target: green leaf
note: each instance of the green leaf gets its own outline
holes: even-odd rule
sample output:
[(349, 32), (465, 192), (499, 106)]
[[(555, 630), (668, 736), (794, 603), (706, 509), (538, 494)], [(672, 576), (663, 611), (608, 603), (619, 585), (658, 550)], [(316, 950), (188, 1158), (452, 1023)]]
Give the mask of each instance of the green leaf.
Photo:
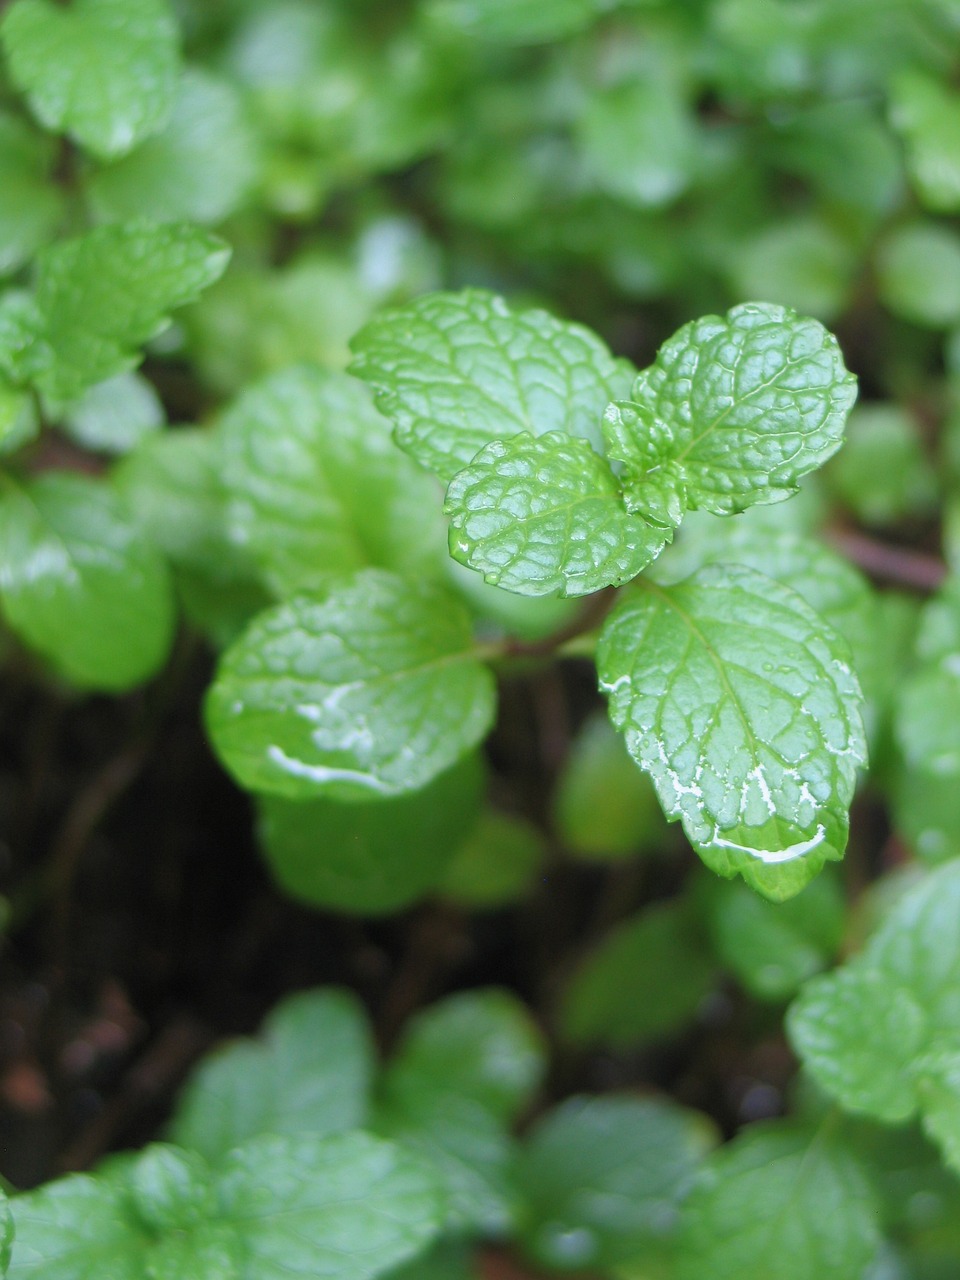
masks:
[(842, 942), (845, 921), (844, 900), (836, 881), (825, 875), (812, 882), (798, 896), (784, 903), (768, 903), (740, 883), (711, 882), (706, 905), (707, 922), (718, 956), (748, 992), (760, 1000), (779, 1002), (791, 998), (806, 980), (829, 964)]
[(420, 1159), (391, 1143), (357, 1132), (322, 1138), (312, 1134), (257, 1138), (231, 1154), (224, 1164), (217, 1186), (222, 1220), (232, 1224), (245, 1247), (245, 1274), (258, 1280), (287, 1280), (291, 1277), (331, 1276), (339, 1280), (370, 1280), (424, 1250), (438, 1234), (444, 1206), (435, 1179)]
[(848, 295), (857, 261), (853, 244), (820, 218), (803, 216), (776, 223), (747, 241), (732, 257), (732, 280), (735, 296), (764, 297), (825, 321), (831, 320), (842, 310)]
[(917, 1113), (955, 1171), (960, 1170), (960, 1117), (956, 1108), (958, 997), (956, 974), (960, 965), (960, 862), (951, 861), (929, 873), (896, 902), (860, 954), (835, 972), (811, 980), (789, 1011), (787, 1027), (791, 1041), (815, 1081), (847, 1110), (864, 1113), (888, 1123), (903, 1122)]
[(13, 83), (26, 94), (31, 109), (45, 128), (67, 133), (93, 154), (104, 159), (126, 154), (141, 140), (163, 128), (173, 105), (179, 68), (177, 23), (165, 0), (75, 0), (67, 9), (48, 0), (16, 0), (5, 13), (0, 31)]
[(626, 512), (614, 474), (587, 441), (552, 432), (538, 437), (525, 433), (489, 443), (449, 483), (444, 510), (451, 517), (450, 554), (458, 561), (482, 573), (487, 582), (521, 594), (579, 596), (631, 580), (659, 554), (671, 533)]
[(324, 598), (296, 597), (260, 615), (224, 656), (206, 702), (207, 725), (216, 750), (239, 783), (251, 789), (301, 799), (325, 795), (356, 799), (393, 796), (419, 789), (452, 765), (486, 735), (495, 710), (495, 681), (474, 650), (468, 618), (448, 592), (428, 584), (408, 582), (381, 570), (366, 570), (335, 585)]
[(960, 236), (950, 228), (931, 221), (916, 221), (894, 229), (878, 250), (876, 268), (878, 289), (881, 300), (895, 314), (918, 325), (938, 329), (945, 328), (960, 320)]
[(878, 403), (855, 407), (848, 424), (846, 444), (824, 471), (824, 479), (831, 489), (863, 524), (879, 526), (891, 524), (905, 517), (928, 514), (934, 505), (938, 488), (936, 474), (924, 451), (920, 435), (920, 425), (907, 411), (892, 403)]
[(105, 1280), (142, 1280), (146, 1274), (147, 1242), (143, 1228), (131, 1211), (128, 1186), (117, 1177), (75, 1175), (49, 1183), (37, 1190), (14, 1198), (10, 1203), (15, 1229), (13, 1256), (7, 1280)]
[(215, 1215), (216, 1201), (210, 1182), (210, 1171), (205, 1161), (195, 1153), (164, 1144), (150, 1144), (127, 1166), (133, 1208), (142, 1223), (148, 1230), (160, 1232), (168, 1230), (188, 1229)]
[(698, 924), (684, 901), (678, 900), (645, 909), (617, 925), (575, 970), (563, 997), (559, 1018), (563, 1035), (577, 1044), (600, 1044), (618, 1051), (673, 1036), (693, 1021), (713, 986), (715, 963), (700, 941)]
[[(939, 639), (947, 648), (900, 679), (894, 706), (894, 730), (898, 749), (892, 799), (897, 825), (919, 856), (930, 862), (939, 862), (960, 852), (960, 820), (956, 800), (960, 774), (960, 746), (957, 739), (957, 717), (960, 713), (960, 667), (957, 640), (945, 634), (935, 638), (930, 622), (944, 628), (946, 618), (957, 610), (946, 595), (939, 601), (934, 602), (927, 608), (927, 631), (921, 642), (933, 646)], [(942, 622), (932, 612), (933, 606), (942, 604)]]
[(432, 1170), (447, 1199), (444, 1229), (453, 1236), (503, 1236), (511, 1230), (516, 1214), (516, 1191), (513, 1184), (515, 1145), (499, 1119), (476, 1099), (448, 1091), (438, 1092), (429, 1087), (419, 1090), (407, 1089), (402, 1098), (389, 1098), (377, 1108), (373, 1126), (377, 1132), (395, 1140), (405, 1150), (413, 1152)]
[(473, 1251), (467, 1243), (442, 1241), (439, 1245), (410, 1264), (389, 1272), (383, 1280), (477, 1280), (477, 1272), (473, 1264)]
[(533, 824), (493, 809), (487, 809), (481, 814), (447, 866), (437, 887), (441, 895), (472, 910), (492, 909), (514, 903), (525, 897), (545, 857), (544, 841), (540, 832)]
[(482, 763), (472, 754), (415, 793), (369, 804), (346, 804), (333, 800), (290, 801), (277, 797), (263, 797), (260, 802), (261, 830), (264, 852), (272, 872), (282, 889), (307, 905), (344, 912), (371, 915), (400, 910), (442, 884), (447, 867), (456, 853), (464, 832), (479, 813), (484, 781)]
[(731, 514), (756, 503), (778, 502), (795, 492), (799, 478), (818, 467), (841, 446), (845, 420), (856, 394), (855, 378), (845, 370), (837, 341), (815, 320), (801, 318), (788, 308), (762, 303), (744, 303), (724, 317), (708, 316), (684, 326), (660, 348), (655, 364), (639, 374), (629, 399), (608, 406), (603, 423), (609, 457), (625, 466), (621, 479), (627, 508), (659, 522), (678, 523), (685, 506), (700, 507), (718, 514)]
[(659, 208), (672, 203), (682, 194), (696, 174), (698, 164), (697, 141), (693, 116), (675, 87), (652, 77), (643, 77), (591, 93), (577, 119), (577, 135), (588, 171), (602, 191), (641, 208)]
[(10, 1260), (12, 1247), (14, 1239), (14, 1222), (9, 1202), (5, 1194), (0, 1190), (0, 1274), (6, 1275)]
[(654, 1255), (675, 1232), (680, 1204), (712, 1139), (709, 1123), (695, 1113), (661, 1101), (610, 1097), (596, 1099), (572, 1098), (537, 1122), (525, 1141), (518, 1166), (518, 1177), (525, 1199), (521, 1233), (523, 1247), (540, 1265), (557, 1271), (606, 1270), (621, 1263)]
[(117, 691), (129, 688), (154, 674), (165, 660), (173, 635), (174, 607), (166, 567), (156, 550), (140, 535), (109, 488), (102, 482), (72, 474), (49, 472), (19, 488), (9, 480), (0, 501), (0, 597), (5, 618), (14, 631), (72, 681), (83, 687)]
[(527, 1105), (546, 1071), (545, 1043), (524, 1005), (507, 992), (491, 988), (466, 992), (446, 998), (418, 1014), (408, 1024), (384, 1079), (385, 1095), (397, 1103), (415, 1094), (436, 1095), (449, 1093), (474, 1101), (504, 1123), (512, 1122)]
[(648, 778), (638, 770), (625, 749), (622, 736), (616, 733), (606, 715), (598, 712), (586, 722), (577, 737), (558, 781), (553, 803), (554, 819), (567, 851), (588, 861), (619, 859), (641, 852), (651, 852), (670, 842), (653, 787)]
[(434, 293), (374, 317), (350, 343), (356, 356), (350, 370), (375, 388), (377, 407), (395, 423), (397, 442), (422, 465), (435, 471), (446, 483), (487, 444), (524, 432), (539, 435), (559, 431), (584, 439), (602, 452), (600, 419), (607, 402), (625, 396), (633, 372), (627, 361), (613, 359), (604, 344), (585, 327), (558, 320), (544, 311), (512, 311), (502, 298), (482, 290), (468, 289), (458, 293)]
[(901, 72), (893, 81), (890, 108), (890, 122), (906, 143), (908, 168), (913, 185), (923, 205), (934, 213), (951, 213), (960, 209), (960, 158), (957, 153), (956, 138), (960, 123), (960, 97), (949, 87), (923, 71), (913, 69)]
[(847, 646), (795, 592), (748, 568), (709, 566), (678, 585), (662, 588), (651, 583), (625, 597), (605, 623), (597, 653), (601, 685), (610, 695), (610, 719), (625, 733), (629, 752), (652, 777), (667, 818), (681, 820), (688, 838), (710, 867), (725, 877), (739, 874), (765, 896), (780, 900), (796, 894), (828, 861), (843, 856), (857, 769), (866, 757), (859, 687), (847, 663)]
[(452, 28), (471, 38), (497, 43), (522, 45), (546, 42), (572, 35), (590, 25), (606, 5), (605, 0), (551, 0), (548, 4), (538, 0), (429, 0), (426, 10), (427, 16), (438, 25)]
[(238, 92), (226, 81), (197, 68), (190, 68), (182, 76), (170, 119), (161, 133), (143, 143), (131, 154), (93, 174), (85, 189), (93, 209), (101, 221), (124, 221), (146, 216), (156, 221), (189, 221), (207, 224), (217, 224), (241, 206), (257, 177), (258, 157), (255, 140)]
[(374, 1052), (364, 1013), (353, 995), (335, 989), (301, 992), (284, 1000), (268, 1015), (259, 1039), (238, 1041), (209, 1055), (195, 1072), (180, 1098), (170, 1132), (172, 1139), (216, 1164), (242, 1142), (265, 1134), (328, 1135), (364, 1125), (373, 1070)]
[(0, 454), (12, 453), (36, 437), (39, 431), (39, 425), (34, 397), (29, 393), (11, 386), (0, 373)]
[(709, 1158), (681, 1214), (680, 1254), (676, 1280), (770, 1280), (807, 1280), (827, 1274), (834, 1280), (862, 1280), (880, 1245), (877, 1205), (871, 1188), (855, 1160), (839, 1144), (828, 1137), (778, 1124), (752, 1126)]
[(146, 435), (113, 471), (111, 481), (146, 534), (172, 562), (232, 580), (243, 571), (253, 574), (253, 567), (241, 549), (228, 539), (226, 497), (220, 478), (220, 452), (215, 434), (207, 428), (180, 429)]
[(50, 354), (33, 377), (40, 389), (53, 400), (74, 400), (89, 387), (137, 364), (136, 349), (167, 327), (168, 312), (193, 300), (225, 270), (230, 250), (220, 239), (185, 224), (131, 223), (100, 228), (45, 248), (38, 254), (35, 302), (39, 314), (40, 339)]
[(443, 538), (436, 485), (393, 446), (387, 425), (373, 408), (365, 388), (344, 374), (300, 364), (272, 375), (245, 391), (221, 418), (218, 428), (223, 483), (228, 493), (228, 522), (231, 538), (258, 562), (268, 586), (282, 595), (322, 587), (332, 573), (347, 572), (372, 565), (435, 578), (441, 565)]
[(3, 183), (0, 189), (0, 275), (11, 273), (27, 262), (36, 250), (50, 239), (56, 230), (64, 211), (63, 195), (49, 176), (54, 157), (52, 144), (15, 116), (6, 112), (0, 112), (0, 170), (3, 174)]
[(126, 453), (146, 436), (164, 425), (165, 415), (162, 403), (152, 385), (144, 378), (132, 372), (124, 372), (93, 386), (76, 402), (66, 409), (63, 426), (70, 437), (85, 448), (113, 453)]

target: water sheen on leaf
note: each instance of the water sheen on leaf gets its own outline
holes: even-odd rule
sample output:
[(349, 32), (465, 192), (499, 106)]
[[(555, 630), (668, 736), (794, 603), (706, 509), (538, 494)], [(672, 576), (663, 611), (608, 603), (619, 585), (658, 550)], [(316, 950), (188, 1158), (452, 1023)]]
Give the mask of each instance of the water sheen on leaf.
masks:
[(174, 629), (174, 602), (166, 566), (156, 549), (144, 538), (106, 483), (67, 473), (50, 472), (19, 488), (10, 483), (0, 498), (0, 597), (7, 622), (26, 643), (40, 652), (68, 678), (81, 686), (107, 690), (124, 690), (155, 673), (167, 655)]
[(367, 570), (338, 582), (325, 597), (298, 596), (260, 615), (223, 657), (205, 707), (213, 745), (232, 774), (248, 789), (303, 799), (325, 794), (353, 800), (399, 795), (420, 788), (457, 761), (484, 737), (494, 716), (495, 688), (492, 672), (475, 657), (468, 614), (449, 593), (432, 585), (407, 581), (385, 571)]
[(609, 457), (625, 466), (622, 481), (628, 509), (676, 525), (686, 507), (707, 509), (717, 514), (735, 513), (753, 504), (777, 502), (793, 494), (801, 477), (819, 466), (840, 447), (845, 420), (856, 396), (856, 379), (846, 371), (837, 341), (820, 323), (774, 304), (746, 303), (732, 309), (725, 317), (707, 316), (687, 324), (662, 346), (653, 365), (639, 374), (629, 398), (610, 405), (603, 421)]
[(686, 834), (705, 862), (722, 876), (739, 875), (766, 896), (781, 900), (797, 893), (827, 861), (843, 856), (856, 771), (866, 757), (859, 686), (848, 665), (847, 645), (795, 592), (748, 568), (708, 566), (680, 584), (662, 589), (651, 582), (624, 598), (605, 623), (598, 650), (598, 670), (614, 724), (625, 733), (628, 750), (653, 779), (667, 817), (681, 820)]
[(493, 441), (478, 453), (469, 466), (456, 474), (447, 489), (445, 512), (451, 516), (450, 553), (455, 559), (483, 573), (485, 581), (522, 594), (580, 596), (628, 581), (644, 570), (662, 549), (672, 531), (654, 527), (640, 517), (627, 514), (614, 473), (587, 441), (552, 432), (538, 437), (523, 433), (506, 440)]
[(555, 430), (586, 439), (601, 453), (600, 419), (607, 402), (626, 396), (634, 372), (628, 361), (615, 359), (600, 339), (584, 326), (562, 321), (541, 310), (513, 311), (502, 298), (484, 290), (468, 289), (458, 293), (434, 293), (374, 317), (350, 343), (356, 355), (350, 371), (374, 387), (377, 406), (395, 424), (397, 442), (420, 463), (448, 482), (488, 443), (524, 432), (539, 436)]

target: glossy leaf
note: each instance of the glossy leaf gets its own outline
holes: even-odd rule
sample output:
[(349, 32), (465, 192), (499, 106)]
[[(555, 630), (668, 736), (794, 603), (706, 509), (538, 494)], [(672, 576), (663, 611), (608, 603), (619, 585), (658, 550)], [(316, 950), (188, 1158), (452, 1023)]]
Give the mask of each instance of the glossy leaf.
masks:
[(66, 473), (50, 472), (19, 488), (9, 481), (0, 500), (0, 597), (7, 622), (25, 642), (37, 650), (65, 676), (82, 687), (122, 691), (153, 675), (165, 660), (172, 639), (174, 620), (173, 598), (165, 566), (156, 549), (145, 540), (108, 487), (102, 482)]
[(216, 750), (239, 782), (252, 789), (303, 800), (325, 794), (355, 800), (398, 795), (419, 789), (452, 765), (485, 736), (496, 708), (493, 675), (476, 657), (467, 616), (444, 590), (368, 569), (337, 584), (323, 599), (299, 596), (260, 615), (223, 657), (205, 706), (208, 727)]
[(483, 788), (483, 770), (476, 756), (469, 756), (416, 793), (368, 804), (344, 804), (335, 800), (290, 801), (277, 797), (262, 797), (260, 808), (264, 856), (283, 891), (311, 906), (364, 915), (398, 911), (441, 885), (470, 823), (478, 816)]
[(54, 400), (73, 400), (89, 387), (137, 364), (137, 348), (166, 328), (169, 312), (195, 299), (226, 267), (230, 251), (223, 241), (185, 224), (130, 223), (99, 228), (48, 247), (38, 254), (35, 295), (39, 332), (34, 339), (44, 360), (34, 377), (39, 388)]
[(708, 1121), (665, 1101), (610, 1097), (596, 1099), (572, 1098), (540, 1119), (525, 1140), (517, 1171), (525, 1202), (521, 1239), (525, 1250), (542, 1266), (559, 1271), (606, 1268), (654, 1254), (675, 1233), (680, 1205), (713, 1138)]
[(669, 533), (626, 513), (616, 480), (607, 464), (586, 441), (551, 432), (538, 438), (523, 432), (507, 440), (490, 442), (449, 484), (444, 510), (451, 516), (450, 553), (458, 561), (482, 573), (487, 582), (521, 594), (579, 596), (631, 580), (653, 560), (665, 544)]
[(335, 1276), (339, 1280), (369, 1280), (423, 1251), (439, 1233), (444, 1203), (432, 1173), (410, 1152), (357, 1131), (323, 1138), (310, 1134), (258, 1138), (229, 1155), (218, 1178), (219, 1217), (233, 1227), (245, 1248), (245, 1273), (260, 1280), (287, 1280), (291, 1277)]
[(955, 1170), (960, 1169), (960, 1116), (956, 1107), (958, 994), (955, 976), (960, 964), (960, 863), (954, 860), (929, 873), (895, 903), (861, 953), (835, 972), (811, 980), (789, 1011), (788, 1029), (792, 1043), (817, 1083), (849, 1110), (895, 1123), (919, 1114), (928, 1133), (940, 1145), (946, 1160)]
[(93, 174), (86, 191), (96, 214), (104, 221), (124, 221), (146, 216), (156, 221), (184, 220), (206, 224), (218, 223), (242, 205), (256, 179), (258, 166), (256, 142), (239, 94), (229, 83), (204, 71), (192, 68), (181, 77), (170, 118), (162, 132), (144, 142), (133, 153)]
[(272, 375), (246, 390), (222, 416), (218, 428), (223, 483), (228, 495), (228, 520), (231, 537), (258, 562), (268, 585), (282, 595), (323, 586), (331, 575), (375, 565), (408, 573), (436, 576), (440, 568), (443, 536), (439, 516), (439, 494), (434, 483), (399, 452), (390, 440), (387, 424), (373, 408), (365, 388), (342, 373), (299, 364)]
[(601, 686), (610, 696), (610, 715), (635, 759), (652, 777), (667, 817), (681, 820), (686, 834), (709, 866), (723, 876), (739, 875), (765, 895), (780, 900), (797, 893), (827, 861), (843, 856), (857, 768), (866, 758), (860, 691), (847, 663), (847, 646), (795, 592), (747, 568), (708, 566), (678, 585), (662, 588), (652, 583), (626, 597), (607, 619), (597, 652)]
[(459, 293), (435, 293), (375, 316), (350, 343), (356, 355), (350, 370), (374, 387), (378, 409), (394, 422), (398, 444), (448, 483), (485, 445), (526, 431), (536, 436), (558, 431), (584, 439), (601, 450), (600, 418), (608, 401), (625, 396), (633, 373), (627, 361), (615, 360), (601, 341), (585, 327), (556, 319), (545, 311), (513, 311), (503, 299), (483, 290), (469, 289)]
[(206, 1057), (181, 1095), (171, 1129), (172, 1140), (216, 1163), (244, 1141), (266, 1134), (331, 1134), (363, 1126), (367, 1116), (374, 1056), (370, 1033), (361, 1007), (351, 995), (332, 988), (293, 994), (275, 1008), (264, 1023), (260, 1038), (236, 1041)]
[(692, 1022), (714, 985), (715, 963), (700, 941), (697, 923), (683, 900), (649, 907), (619, 923), (586, 957), (573, 974), (562, 1000), (560, 1022), (565, 1038), (579, 1044), (597, 1044), (618, 1050), (661, 1040), (677, 1034)]
[(820, 465), (840, 447), (845, 420), (856, 394), (855, 378), (846, 371), (837, 342), (817, 321), (801, 318), (788, 309), (768, 303), (744, 303), (723, 317), (709, 316), (686, 325), (660, 348), (655, 364), (639, 374), (630, 397), (608, 407), (603, 424), (609, 457), (625, 466), (622, 480), (627, 508), (663, 523), (677, 524), (685, 507), (700, 507), (718, 514), (737, 512), (753, 504), (781, 501), (795, 491), (800, 478)]
[(836, 1142), (812, 1132), (774, 1124), (752, 1127), (709, 1158), (681, 1214), (678, 1280), (698, 1280), (707, 1274), (713, 1280), (800, 1280), (828, 1274), (837, 1280), (862, 1280), (879, 1247), (878, 1210), (872, 1189), (854, 1159)]
[(63, 427), (70, 437), (86, 448), (111, 453), (125, 453), (145, 437), (164, 425), (165, 417), (163, 406), (153, 386), (137, 373), (125, 372), (90, 387), (86, 393), (66, 411)]
[(26, 262), (38, 248), (51, 238), (64, 212), (63, 196), (49, 176), (53, 160), (53, 148), (49, 142), (11, 113), (0, 112), (0, 168), (4, 176), (0, 194), (0, 275), (13, 272)]
[(46, 128), (67, 133), (100, 159), (122, 155), (165, 125), (173, 104), (179, 67), (178, 36), (174, 15), (164, 0), (76, 0), (68, 9), (47, 0), (18, 0), (8, 8), (0, 30), (12, 80), (26, 95), (33, 112)]
[(529, 1102), (546, 1069), (545, 1044), (525, 1007), (508, 992), (492, 988), (465, 992), (449, 997), (421, 1012), (408, 1023), (385, 1078), (386, 1095), (397, 1100), (416, 1093), (451, 1093), (475, 1101), (504, 1123), (513, 1121)]

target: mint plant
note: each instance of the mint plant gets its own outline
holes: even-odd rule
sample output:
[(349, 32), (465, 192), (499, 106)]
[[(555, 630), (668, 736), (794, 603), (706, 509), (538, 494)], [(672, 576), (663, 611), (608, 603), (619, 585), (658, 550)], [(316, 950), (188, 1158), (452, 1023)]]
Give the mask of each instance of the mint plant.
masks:
[(0, 688), (0, 1276), (50, 1278), (449, 1280), (563, 1274), (601, 1280), (947, 1280), (960, 1260), (956, 910), (960, 513), (957, 15), (951, 0), (703, 0), (685, 5), (627, 0), (223, 0), (11, 0), (0, 13)]

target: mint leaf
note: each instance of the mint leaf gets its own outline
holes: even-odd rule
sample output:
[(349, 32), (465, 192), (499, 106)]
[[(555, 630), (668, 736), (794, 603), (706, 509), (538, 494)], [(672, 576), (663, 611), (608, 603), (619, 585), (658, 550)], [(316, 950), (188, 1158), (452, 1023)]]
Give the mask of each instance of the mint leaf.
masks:
[(128, 1188), (119, 1177), (75, 1175), (52, 1182), (10, 1202), (15, 1228), (12, 1260), (7, 1280), (102, 1280), (106, 1274), (113, 1280), (142, 1280), (146, 1272), (146, 1243), (142, 1229), (130, 1209)]
[(124, 453), (131, 449), (143, 438), (164, 425), (165, 415), (162, 403), (152, 385), (144, 378), (132, 372), (124, 372), (91, 387), (85, 394), (65, 411), (63, 427), (70, 437), (86, 448), (111, 453)]
[(163, 127), (172, 107), (179, 68), (177, 23), (165, 0), (75, 0), (68, 9), (47, 0), (16, 0), (5, 14), (0, 31), (13, 83), (24, 92), (36, 117), (48, 129), (65, 132), (98, 157), (107, 159), (130, 151), (139, 141)]
[(818, 877), (796, 897), (784, 903), (768, 903), (740, 883), (710, 882), (706, 905), (707, 924), (717, 955), (747, 991), (760, 1000), (779, 1002), (791, 998), (808, 978), (828, 965), (841, 945), (845, 921), (844, 898), (835, 880), (827, 875)]
[(554, 820), (566, 849), (580, 859), (605, 861), (624, 858), (639, 852), (651, 853), (664, 842), (665, 827), (654, 789), (649, 779), (638, 770), (625, 749), (623, 738), (613, 729), (608, 717), (601, 712), (592, 716), (578, 734), (557, 784), (553, 805)]
[(891, 88), (890, 121), (906, 144), (908, 168), (913, 185), (923, 205), (935, 213), (951, 213), (960, 209), (960, 164), (955, 145), (957, 130), (960, 126), (960, 96), (929, 74), (915, 69), (901, 71), (894, 79)]
[(366, 389), (344, 374), (300, 364), (271, 375), (246, 390), (223, 415), (218, 426), (223, 483), (228, 495), (228, 525), (232, 539), (258, 562), (267, 585), (282, 595), (323, 586), (331, 574), (375, 565), (435, 578), (442, 564), (442, 534), (436, 485), (393, 446), (386, 423), (373, 407)]
[(158, 222), (183, 220), (207, 224), (219, 223), (242, 204), (256, 178), (258, 166), (257, 146), (239, 94), (228, 82), (197, 68), (189, 68), (181, 78), (170, 118), (162, 132), (142, 143), (133, 153), (94, 173), (86, 185), (87, 195), (99, 220), (120, 222), (146, 216)]
[(835, 972), (811, 980), (789, 1011), (787, 1027), (792, 1043), (816, 1082), (848, 1110), (867, 1114), (889, 1123), (901, 1122), (919, 1113), (925, 1127), (955, 1171), (960, 1170), (960, 1119), (955, 1094), (958, 1072), (957, 1003), (956, 974), (960, 965), (960, 864), (954, 859), (928, 874), (897, 901), (859, 955)]
[(725, 877), (739, 874), (763, 895), (779, 900), (795, 895), (828, 860), (843, 856), (857, 768), (866, 758), (859, 687), (847, 664), (847, 646), (796, 593), (753, 570), (709, 565), (679, 585), (663, 588), (649, 582), (625, 597), (605, 622), (597, 652), (601, 687), (610, 694), (610, 718), (625, 734), (629, 752), (652, 777), (667, 818), (681, 820), (687, 837), (710, 867)]
[(558, 320), (543, 310), (513, 311), (501, 297), (476, 288), (457, 293), (432, 293), (401, 308), (377, 314), (350, 343), (356, 355), (350, 371), (373, 386), (378, 409), (395, 423), (397, 443), (419, 462), (447, 482), (487, 444), (523, 432), (538, 435), (558, 431), (584, 439), (601, 452), (600, 418), (608, 401), (625, 396), (633, 372), (627, 361), (615, 360), (601, 341), (585, 327)]
[(780, 1280), (806, 1280), (815, 1275), (829, 1275), (832, 1280), (862, 1280), (879, 1247), (878, 1210), (873, 1191), (855, 1160), (836, 1142), (825, 1136), (782, 1124), (754, 1125), (709, 1158), (681, 1214), (678, 1280), (765, 1280), (774, 1275)]
[(794, 493), (800, 478), (820, 465), (840, 447), (845, 419), (857, 393), (855, 379), (846, 371), (836, 339), (815, 320), (801, 318), (787, 308), (764, 303), (744, 303), (723, 317), (707, 316), (684, 326), (660, 348), (655, 364), (638, 375), (630, 397), (609, 406), (603, 422), (609, 457), (625, 466), (621, 479), (627, 508), (656, 521), (677, 524), (686, 505), (728, 515), (756, 503), (778, 502)]
[(63, 216), (64, 202), (62, 194), (50, 177), (55, 151), (49, 140), (36, 133), (26, 123), (10, 113), (0, 111), (0, 171), (4, 175), (0, 195), (0, 275), (15, 271), (29, 259), (37, 249), (51, 238)]
[(6, 1275), (9, 1264), (14, 1237), (14, 1222), (7, 1197), (0, 1190), (0, 1274)]
[(578, 118), (578, 139), (588, 171), (602, 191), (641, 208), (657, 208), (670, 204), (680, 196), (697, 173), (699, 160), (693, 115), (675, 86), (666, 79), (647, 76), (620, 83), (591, 94)]
[(263, 849), (275, 879), (287, 894), (312, 906), (359, 914), (377, 914), (399, 910), (438, 886), (479, 808), (485, 779), (479, 759), (471, 754), (415, 793), (369, 804), (344, 804), (334, 800), (293, 801), (271, 796), (261, 798), (260, 809)]
[(34, 398), (30, 393), (11, 386), (0, 373), (0, 454), (12, 453), (35, 437), (40, 430)]
[(326, 989), (299, 993), (278, 1004), (265, 1021), (259, 1039), (238, 1041), (209, 1055), (192, 1076), (179, 1101), (171, 1129), (172, 1139), (216, 1164), (241, 1143), (264, 1134), (327, 1135), (364, 1125), (375, 1057), (366, 1018), (357, 1001), (346, 992)]
[(664, 547), (670, 533), (626, 512), (614, 474), (587, 441), (553, 432), (537, 437), (524, 433), (486, 445), (467, 467), (454, 476), (448, 487), (444, 511), (451, 516), (450, 553), (457, 560), (482, 573), (487, 582), (521, 594), (579, 596), (630, 580), (645, 568)]
[(504, 1123), (512, 1122), (529, 1103), (546, 1069), (545, 1045), (526, 1008), (508, 992), (491, 988), (466, 992), (446, 998), (411, 1019), (386, 1073), (384, 1087), (387, 1096), (396, 1100), (418, 1093), (439, 1095), (447, 1092), (475, 1101)]
[(437, 888), (441, 896), (472, 910), (492, 909), (517, 902), (529, 892), (545, 857), (546, 851), (541, 831), (531, 823), (488, 807), (480, 816), (446, 868)]
[(166, 327), (169, 312), (192, 301), (225, 270), (230, 252), (224, 241), (190, 226), (176, 223), (157, 225), (137, 222), (99, 228), (43, 249), (38, 256), (35, 300), (40, 326), (39, 337), (51, 354), (33, 378), (42, 391), (55, 400), (73, 400), (92, 385), (136, 365), (136, 349)]
[(560, 1025), (565, 1038), (577, 1044), (599, 1044), (617, 1051), (671, 1037), (692, 1022), (715, 984), (715, 963), (700, 941), (700, 926), (683, 899), (647, 908), (619, 923), (577, 967), (564, 994), (560, 1010)]
[(916, 324), (936, 329), (949, 327), (960, 319), (960, 237), (952, 228), (930, 221), (917, 221), (896, 227), (879, 247), (876, 258), (877, 287), (881, 300), (896, 315)]
[(373, 1125), (376, 1131), (396, 1141), (403, 1149), (414, 1153), (430, 1169), (443, 1190), (446, 1203), (444, 1229), (453, 1236), (476, 1235), (504, 1236), (512, 1226), (517, 1212), (517, 1195), (513, 1180), (515, 1145), (499, 1118), (475, 1099), (452, 1091), (436, 1092), (426, 1080), (422, 1089), (407, 1088), (401, 1098), (389, 1097), (378, 1106)]
[(550, 0), (549, 4), (536, 0), (453, 0), (429, 0), (426, 10), (427, 16), (439, 25), (451, 27), (472, 38), (507, 44), (535, 44), (569, 36), (589, 25), (606, 5), (606, 0)]
[(476, 657), (467, 615), (447, 592), (428, 584), (409, 582), (381, 570), (366, 570), (335, 585), (324, 598), (297, 597), (261, 615), (223, 657), (206, 705), (207, 723), (215, 748), (234, 777), (251, 789), (304, 799), (324, 794), (355, 799), (398, 795), (422, 787), (475, 746), (488, 731), (496, 708), (493, 675)]
[(165, 566), (156, 550), (140, 534), (106, 484), (77, 475), (50, 472), (20, 487), (8, 480), (0, 500), (0, 601), (10, 627), (69, 679), (82, 686), (106, 690), (124, 690), (153, 675), (165, 659), (172, 639), (174, 619), (173, 598)]
[(606, 1270), (623, 1263), (650, 1259), (675, 1232), (680, 1204), (712, 1139), (709, 1122), (694, 1113), (660, 1101), (610, 1097), (597, 1099), (573, 1098), (540, 1119), (526, 1138), (518, 1166), (518, 1180), (525, 1198), (521, 1240), (526, 1251), (540, 1264), (554, 1271)]
[(824, 480), (834, 494), (866, 525), (884, 526), (906, 517), (927, 514), (935, 504), (938, 490), (937, 478), (920, 437), (919, 424), (907, 410), (893, 403), (879, 403), (855, 408), (848, 423), (845, 446), (824, 471)]

